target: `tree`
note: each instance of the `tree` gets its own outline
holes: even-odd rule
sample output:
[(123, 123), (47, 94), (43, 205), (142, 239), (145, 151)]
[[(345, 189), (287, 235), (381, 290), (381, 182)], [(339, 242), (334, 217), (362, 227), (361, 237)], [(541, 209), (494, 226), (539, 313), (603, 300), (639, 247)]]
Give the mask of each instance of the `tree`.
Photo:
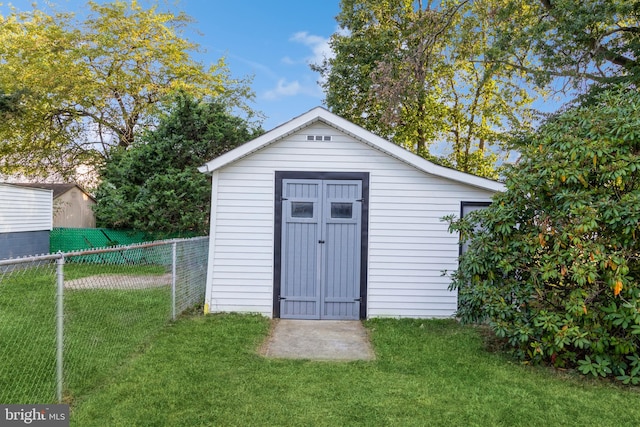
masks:
[(622, 85), (599, 92), (549, 120), (536, 132), (517, 141), (516, 147), (523, 157), (507, 170), (506, 192), (496, 196), (491, 207), (450, 223), (452, 230), (459, 230), (463, 238), (472, 238), (469, 250), (461, 257), (458, 271), (454, 274), (452, 288), (459, 291), (459, 316), (465, 322), (487, 320), (494, 331), (518, 357), (536, 363), (544, 362), (561, 367), (577, 367), (581, 372), (601, 376), (613, 375), (626, 383), (640, 384), (640, 223), (640, 93), (634, 85)]
[(21, 110), (20, 101), (23, 95), (24, 95), (24, 91), (13, 93), (0, 93), (0, 112), (2, 119), (6, 120), (13, 115), (19, 114)]
[(484, 53), (495, 38), (491, 1), (442, 1), (436, 6), (408, 0), (394, 0), (383, 2), (371, 0), (343, 0), (337, 20), (342, 30), (331, 37), (331, 45), (336, 56), (312, 67), (321, 74), (327, 104), (332, 111), (357, 123), (379, 135), (426, 157), (434, 158), (428, 148), (435, 142), (447, 142), (449, 155), (435, 160), (464, 171), (496, 178), (494, 165), (497, 158), (495, 153), (510, 132), (528, 128), (533, 118), (528, 106), (532, 100), (527, 91), (522, 88), (521, 73), (517, 68), (483, 61)]
[(161, 119), (157, 129), (146, 131), (142, 137), (127, 148), (121, 147), (115, 150), (101, 173), (103, 180), (97, 191), (95, 211), (97, 222), (100, 226), (148, 231), (166, 235), (189, 232), (201, 235), (208, 233), (211, 194), (210, 179), (197, 171), (197, 167), (258, 135), (262, 130), (254, 128), (244, 119), (231, 115), (228, 107), (218, 101), (197, 101), (186, 94), (181, 94), (175, 99), (169, 115)]
[(183, 30), (192, 20), (185, 15), (159, 11), (157, 7), (143, 9), (136, 1), (128, 2), (117, 1), (101, 4), (89, 1), (88, 6), (91, 12), (81, 23), (68, 13), (47, 14), (37, 9), (30, 12), (12, 12), (8, 17), (0, 17), (0, 86), (10, 93), (27, 90), (21, 100), (23, 114), (0, 122), (0, 167), (5, 172), (48, 173), (51, 169), (71, 175), (79, 163), (94, 164), (109, 158), (115, 147), (125, 148), (132, 144), (137, 133), (154, 125), (171, 94), (178, 90), (207, 97), (224, 99), (226, 104), (247, 108), (245, 102), (251, 95), (245, 81), (232, 79), (222, 59), (208, 69), (192, 59), (191, 54), (199, 47), (183, 37)]
[(497, 37), (487, 58), (490, 62), (519, 68), (540, 85), (547, 85), (559, 77), (574, 88), (585, 89), (592, 83), (602, 84), (627, 82), (637, 83), (640, 77), (640, 7), (638, 1), (620, 0), (506, 0), (501, 8), (495, 8)]

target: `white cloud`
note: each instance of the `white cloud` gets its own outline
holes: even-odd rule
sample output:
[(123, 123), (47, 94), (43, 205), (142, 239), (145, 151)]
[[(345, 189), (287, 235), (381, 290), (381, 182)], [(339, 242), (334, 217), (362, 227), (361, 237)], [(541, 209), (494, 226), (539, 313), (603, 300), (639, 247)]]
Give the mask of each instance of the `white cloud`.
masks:
[(341, 36), (349, 36), (351, 33), (349, 29), (343, 27), (337, 26), (336, 29), (336, 33)]
[(290, 82), (283, 78), (279, 79), (276, 87), (264, 93), (263, 98), (267, 100), (277, 100), (282, 98), (300, 95), (308, 96), (318, 98), (322, 98), (323, 94), (316, 82), (304, 77), (302, 84), (298, 79)]
[(281, 59), (281, 63), (290, 66), (294, 66), (297, 70), (299, 65), (304, 65), (307, 72), (298, 74), (300, 79), (289, 81), (285, 78), (280, 78), (277, 83), (276, 87), (263, 93), (262, 97), (267, 100), (275, 100), (287, 97), (291, 97), (299, 95), (303, 95), (321, 99), (323, 94), (316, 80), (317, 76), (311, 77), (307, 65), (310, 64), (321, 64), (324, 60), (335, 56), (329, 44), (330, 39), (320, 36), (311, 34), (307, 31), (300, 31), (293, 34), (289, 39), (290, 42), (296, 43), (305, 46), (310, 50), (310, 54), (300, 58), (285, 56)]
[[(326, 58), (332, 58), (334, 54), (329, 45), (329, 38), (310, 34), (306, 31), (301, 31), (294, 34), (290, 39), (290, 41), (300, 43), (308, 47), (312, 50), (312, 55), (305, 58), (306, 62), (313, 64), (319, 64)], [(287, 56), (286, 60), (291, 61)]]
[(290, 82), (288, 82), (283, 78), (278, 81), (276, 88), (272, 89), (268, 91), (264, 94), (264, 98), (269, 100), (273, 100), (278, 99), (283, 97), (294, 96), (298, 94), (302, 91), (302, 87), (297, 80)]

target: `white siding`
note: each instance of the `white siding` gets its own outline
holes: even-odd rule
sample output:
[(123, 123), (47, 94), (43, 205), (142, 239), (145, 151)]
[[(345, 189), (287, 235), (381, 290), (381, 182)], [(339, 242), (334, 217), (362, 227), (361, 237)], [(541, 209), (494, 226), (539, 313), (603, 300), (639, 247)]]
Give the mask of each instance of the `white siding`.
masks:
[[(370, 172), (368, 264), (368, 294), (367, 317), (389, 316), (428, 317), (452, 316), (457, 306), (457, 294), (447, 291), (450, 279), (441, 275), (443, 270), (451, 271), (457, 269), (458, 237), (448, 232), (448, 224), (440, 219), (449, 214), (459, 215), (461, 201), (490, 201), (491, 192), (428, 174), (339, 132), (330, 126), (318, 122), (214, 172), (211, 242), (207, 300), (210, 311), (232, 311), (255, 312), (272, 316), (273, 294), (274, 223), (274, 171)], [(306, 135), (332, 135), (332, 141), (306, 141)]]
[(451, 271), (457, 269), (458, 236), (448, 232), (448, 224), (441, 219), (444, 215), (459, 214), (461, 201), (489, 200), (491, 193), (441, 178), (429, 175), (388, 158), (387, 162), (391, 168), (371, 173), (370, 194), (368, 316), (438, 317), (451, 316), (457, 308), (457, 293), (448, 291), (450, 279), (442, 274), (444, 270)]
[(22, 187), (8, 184), (0, 184), (0, 233), (52, 230), (52, 225), (53, 211), (52, 190)]

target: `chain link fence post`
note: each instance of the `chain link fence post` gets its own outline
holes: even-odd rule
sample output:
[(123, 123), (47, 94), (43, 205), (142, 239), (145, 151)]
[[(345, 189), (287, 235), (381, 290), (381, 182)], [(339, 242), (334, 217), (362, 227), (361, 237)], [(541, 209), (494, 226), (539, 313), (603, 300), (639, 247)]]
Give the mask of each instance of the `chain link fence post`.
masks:
[(107, 380), (128, 358), (145, 348), (167, 324), (186, 312), (193, 312), (204, 303), (208, 252), (208, 236), (189, 239), (178, 239), (79, 251), (0, 260), (0, 403), (13, 404), (73, 403)]
[(64, 337), (64, 267), (65, 259), (63, 254), (60, 254), (60, 258), (56, 260), (57, 295), (56, 304), (57, 313), (56, 318), (56, 395), (58, 403), (62, 403), (63, 391), (63, 381)]
[(175, 240), (172, 244), (172, 272), (171, 287), (172, 309), (172, 320), (175, 321), (176, 317), (176, 290), (177, 268), (177, 243)]

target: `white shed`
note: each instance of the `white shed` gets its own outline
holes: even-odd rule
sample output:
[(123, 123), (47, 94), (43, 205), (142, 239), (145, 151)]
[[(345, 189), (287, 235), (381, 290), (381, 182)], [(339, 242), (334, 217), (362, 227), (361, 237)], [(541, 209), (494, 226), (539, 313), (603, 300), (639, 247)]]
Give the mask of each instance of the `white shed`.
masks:
[(11, 184), (0, 183), (0, 259), (48, 253), (50, 232), (52, 228), (53, 206), (52, 190), (36, 188), (29, 188)]
[(457, 293), (448, 290), (450, 279), (441, 272), (456, 270), (460, 248), (458, 236), (449, 232), (442, 216), (463, 213), (463, 207), (487, 204), (495, 192), (504, 190), (503, 184), (436, 165), (352, 123), (318, 107), (205, 164), (199, 171), (212, 175), (212, 207), (205, 312), (257, 312), (269, 317), (305, 319), (357, 319), (386, 316), (401, 317), (449, 317), (457, 309)]

